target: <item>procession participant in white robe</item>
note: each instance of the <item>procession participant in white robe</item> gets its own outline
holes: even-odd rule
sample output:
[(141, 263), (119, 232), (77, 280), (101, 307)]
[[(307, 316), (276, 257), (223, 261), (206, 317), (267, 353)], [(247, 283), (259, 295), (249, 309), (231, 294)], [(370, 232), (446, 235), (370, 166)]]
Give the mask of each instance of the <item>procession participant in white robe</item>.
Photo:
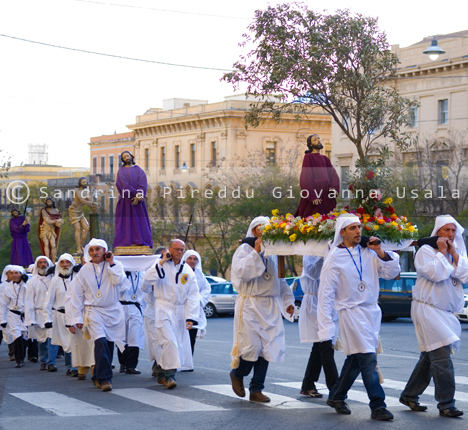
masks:
[[(144, 316), (144, 322), (146, 343), (148, 354), (148, 360), (153, 361), (152, 370), (152, 376), (157, 378), (157, 382), (162, 385), (165, 385), (164, 370), (157, 364), (157, 357), (160, 353), (161, 347), (158, 345), (156, 331), (155, 320), (154, 297), (153, 286), (145, 281), (142, 284), (141, 288), (145, 295), (144, 299), (146, 304)], [(159, 246), (154, 253), (155, 255), (167, 253), (168, 249), (164, 246)]]
[(72, 281), (75, 274), (73, 270), (75, 263), (74, 259), (70, 254), (66, 253), (60, 256), (56, 264), (55, 272), (50, 285), (45, 304), (45, 327), (52, 328), (51, 343), (54, 345), (61, 345), (65, 354), (65, 364), (67, 367), (67, 375), (74, 376), (78, 375), (77, 369), (71, 369), (71, 347), (72, 335), (66, 326), (65, 309), (65, 301), (70, 282)]
[(322, 269), (319, 291), (318, 319), (319, 323), (319, 340), (324, 341), (331, 339), (337, 330), (333, 319), (334, 309), (338, 312), (340, 332), (344, 352), (347, 357), (335, 386), (330, 390), (327, 404), (341, 414), (350, 414), (351, 412), (344, 400), (356, 377), (361, 373), (370, 400), (371, 418), (379, 420), (390, 420), (394, 417), (386, 408), (384, 391), (379, 381), (376, 353), (379, 343), (379, 333), (381, 322), (381, 310), (377, 303), (379, 295), (379, 277), (392, 280), (400, 273), (399, 256), (393, 252), (384, 252), (377, 238), (371, 237), (365, 249), (360, 246), (362, 228), (359, 218), (351, 214), (339, 215), (336, 225), (335, 237)]
[(9, 271), (11, 277), (11, 281), (4, 284), (2, 295), (0, 302), (0, 324), (3, 329), (7, 328), (9, 335), (13, 342), (13, 346), (16, 364), (16, 368), (24, 367), (24, 360), (26, 353), (27, 337), (27, 328), (24, 322), (24, 317), (26, 290), (27, 288), (25, 282), (28, 278), (24, 274), (24, 270), (21, 266), (11, 265)]
[(25, 323), (28, 327), (28, 335), (30, 339), (37, 339), (39, 348), (39, 352), (40, 370), (52, 372), (57, 371), (56, 362), (56, 358), (58, 350), (58, 345), (54, 345), (51, 341), (52, 332), (51, 328), (45, 328), (45, 313), (44, 313), (46, 298), (48, 294), (53, 274), (49, 274), (49, 269), (54, 267), (52, 261), (45, 256), (38, 256), (35, 261), (32, 276), (28, 283), (25, 308)]
[(164, 371), (165, 385), (168, 389), (176, 388), (175, 375), (177, 369), (184, 370), (193, 369), (193, 364), (188, 331), (196, 324), (199, 313), (199, 296), (196, 276), (190, 267), (182, 259), (185, 245), (183, 241), (176, 239), (170, 242), (168, 252), (159, 257), (155, 265), (146, 272), (145, 281), (153, 286), (155, 302), (155, 321), (157, 345), (161, 348), (160, 353), (157, 358), (158, 363)]
[(93, 238), (85, 248), (85, 258), (87, 262), (78, 273), (74, 281), (74, 287), (71, 291), (70, 304), (70, 323), (80, 330), (85, 328), (94, 342), (95, 366), (92, 378), (95, 386), (103, 391), (112, 391), (112, 361), (114, 341), (122, 352), (124, 348), (125, 330), (124, 312), (119, 301), (120, 289), (125, 279), (125, 274), (121, 263), (114, 260), (112, 252), (108, 251), (107, 243), (102, 240)]
[(294, 296), (286, 281), (278, 278), (277, 258), (273, 256), (264, 256), (261, 250), (261, 229), (268, 221), (268, 217), (257, 217), (251, 223), (245, 235), (249, 238), (256, 238), (254, 247), (247, 243), (240, 244), (233, 257), (231, 275), (234, 289), (239, 293), (236, 299), (234, 318), (234, 345), (231, 355), (233, 359), (231, 366), (233, 369), (230, 374), (233, 391), (240, 397), (245, 397), (243, 378), (249, 375), (253, 367), (253, 375), (250, 385), (250, 401), (261, 402), (269, 402), (270, 398), (262, 393), (269, 362), (283, 362), (286, 351), (284, 329), (282, 319), (282, 313), (292, 321), (294, 310)]
[[(1, 334), (0, 342), (1, 345), (2, 338), (7, 344), (9, 349), (9, 353), (10, 361), (14, 361), (14, 356), (13, 343), (10, 338), (7, 328), (2, 328), (0, 325), (0, 336)], [(4, 269), (1, 276), (0, 283), (0, 307), (1, 305), (2, 295), (4, 287), (6, 283), (11, 281), (12, 277), (10, 271), (11, 265), (7, 265)]]
[(196, 275), (200, 298), (200, 309), (198, 319), (198, 325), (189, 330), (192, 354), (193, 356), (196, 338), (202, 338), (206, 333), (207, 319), (204, 310), (205, 305), (208, 303), (211, 292), (211, 288), (210, 284), (205, 277), (203, 273), (200, 253), (194, 250), (187, 250), (182, 258), (192, 269)]
[(428, 245), (423, 245), (416, 254), (415, 263), (417, 278), (412, 294), (411, 316), (413, 321), (420, 351), (420, 357), (400, 398), (400, 402), (409, 407), (414, 411), (423, 411), (428, 408), (419, 404), (418, 400), (429, 384), (432, 376), (434, 380), (435, 390), (435, 398), (438, 402), (439, 415), (445, 417), (458, 417), (464, 413), (455, 407), (455, 380), (453, 363), (450, 357), (451, 350), (458, 350), (460, 344), (461, 326), (454, 312), (460, 312), (464, 305), (463, 283), (468, 283), (468, 261), (466, 248), (462, 234), (464, 229), (451, 215), (442, 215), (437, 217), (431, 236), (438, 236), (436, 249)]
[(120, 299), (120, 303), (122, 304), (125, 317), (125, 330), (126, 334), (125, 341), (125, 348), (122, 354), (118, 350), (118, 357), (120, 365), (120, 373), (133, 374), (142, 374), (137, 368), (140, 349), (144, 349), (144, 330), (143, 311), (144, 293), (141, 288), (145, 275), (145, 271), (134, 271), (130, 272), (126, 272), (126, 278), (124, 282), (125, 288), (121, 290)]
[[(84, 336), (85, 331), (82, 329), (78, 329), (72, 322), (70, 317), (73, 313), (70, 301), (72, 293), (75, 287), (76, 273), (73, 279), (69, 284), (65, 298), (65, 317), (66, 325), (72, 337), (71, 340), (71, 349), (72, 367), (78, 370), (77, 380), (85, 380), (87, 375), (90, 370), (92, 375), (95, 363), (94, 356), (94, 344), (93, 340), (89, 338), (85, 339)], [(73, 272), (79, 272), (81, 265), (76, 265)], [(82, 263), (85, 264), (84, 258), (82, 256)]]
[(334, 386), (338, 377), (338, 372), (334, 358), (334, 346), (336, 342), (338, 329), (338, 317), (335, 311), (333, 315), (336, 330), (331, 339), (321, 342), (318, 335), (319, 328), (317, 317), (318, 293), (319, 289), (320, 275), (324, 261), (323, 257), (313, 256), (308, 255), (303, 257), (303, 270), (300, 280), (302, 289), (304, 294), (300, 309), (298, 326), (299, 326), (300, 343), (313, 343), (307, 366), (302, 383), (301, 394), (309, 396), (313, 398), (322, 398), (322, 394), (318, 392), (315, 384), (318, 380), (323, 366), (326, 380), (326, 384), (329, 390)]

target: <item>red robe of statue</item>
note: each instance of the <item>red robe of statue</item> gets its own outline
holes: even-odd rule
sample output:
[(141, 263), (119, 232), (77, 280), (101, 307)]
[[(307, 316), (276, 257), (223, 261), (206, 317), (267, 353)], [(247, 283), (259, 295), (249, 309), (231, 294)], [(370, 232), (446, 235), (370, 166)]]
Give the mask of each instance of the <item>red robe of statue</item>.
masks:
[[(301, 200), (299, 206), (294, 215), (305, 218), (316, 213), (326, 214), (333, 210), (336, 206), (336, 198), (329, 198), (329, 189), (335, 189), (339, 194), (340, 188), (340, 180), (328, 157), (322, 155), (318, 153), (307, 153), (304, 157), (300, 179), (300, 183), (302, 194)], [(316, 199), (321, 199), (321, 203), (317, 205), (312, 204)]]

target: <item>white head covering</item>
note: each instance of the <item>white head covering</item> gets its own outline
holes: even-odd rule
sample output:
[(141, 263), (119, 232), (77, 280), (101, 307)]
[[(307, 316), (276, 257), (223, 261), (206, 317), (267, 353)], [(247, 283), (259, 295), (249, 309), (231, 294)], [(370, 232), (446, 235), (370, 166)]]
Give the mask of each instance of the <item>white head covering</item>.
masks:
[(48, 268), (52, 267), (53, 265), (52, 261), (47, 257), (42, 255), (41, 255), (36, 258), (32, 272), (33, 275), (38, 275), (38, 268), (37, 264), (40, 259), (44, 259), (46, 260), (48, 264)]
[(55, 265), (56, 266), (54, 276), (57, 277), (59, 276), (60, 272), (59, 273), (60, 264), (59, 264), (62, 260), (66, 260), (70, 262), (72, 264), (72, 268), (76, 263), (73, 257), (73, 256), (68, 253), (65, 253), (61, 255)]
[(255, 218), (254, 219), (250, 224), (250, 225), (246, 234), (246, 237), (254, 237), (254, 235), (252, 232), (252, 228), (253, 230), (256, 226), (263, 225), (269, 222), (271, 220), (267, 217), (263, 216), (259, 216)]
[(33, 263), (29, 265), (27, 271), (27, 272), (32, 273), (32, 272), (34, 268), (34, 263)]
[(90, 262), (92, 260), (89, 254), (89, 247), (93, 246), (97, 246), (105, 248), (105, 252), (109, 251), (108, 250), (108, 246), (106, 242), (104, 241), (105, 240), (92, 238), (89, 243), (85, 246), (84, 251), (84, 258), (86, 262)]
[(7, 272), (9, 272), (13, 266), (11, 265), (6, 265), (4, 269), (1, 276), (0, 282), (2, 283), (7, 281), (7, 277), (6, 276)]
[(341, 235), (341, 230), (354, 223), (361, 223), (359, 217), (353, 214), (347, 213), (345, 214), (341, 214), (337, 219), (335, 227), (335, 233), (333, 242), (332, 242), (328, 251), (325, 256), (325, 261), (332, 251), (339, 245), (343, 242), (343, 238)]
[(205, 278), (202, 270), (201, 257), (199, 253), (197, 251), (193, 250), (187, 250), (184, 254), (182, 258), (184, 261), (190, 256), (195, 256), (198, 258), (198, 262), (195, 267), (194, 272), (197, 279), (197, 282), (200, 289), (205, 282)]
[(455, 247), (458, 253), (462, 255), (466, 256), (467, 254), (465, 243), (463, 239), (463, 235), (464, 229), (451, 215), (441, 215), (436, 217), (434, 228), (430, 236), (436, 236), (438, 231), (443, 227), (448, 224), (453, 223), (456, 227), (456, 233), (454, 241)]
[(21, 273), (21, 274), (25, 274), (25, 271), (23, 267), (18, 265), (7, 265), (4, 269), (1, 277), (1, 281), (2, 283), (7, 281), (7, 277), (6, 276), (7, 272), (12, 271), (17, 271)]

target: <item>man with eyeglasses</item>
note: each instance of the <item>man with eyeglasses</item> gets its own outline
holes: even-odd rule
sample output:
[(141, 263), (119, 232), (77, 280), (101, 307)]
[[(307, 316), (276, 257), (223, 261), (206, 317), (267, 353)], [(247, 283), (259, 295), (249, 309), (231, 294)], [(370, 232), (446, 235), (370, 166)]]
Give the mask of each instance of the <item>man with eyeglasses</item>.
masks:
[(155, 266), (146, 271), (145, 282), (153, 286), (155, 309), (155, 321), (157, 342), (160, 349), (160, 355), (156, 359), (165, 375), (158, 375), (158, 380), (164, 379), (164, 385), (169, 389), (176, 388), (175, 374), (177, 369), (184, 370), (194, 369), (188, 330), (197, 324), (200, 300), (196, 276), (190, 266), (182, 260), (185, 248), (185, 244), (182, 240), (174, 239), (170, 241), (167, 253), (163, 253), (157, 260)]

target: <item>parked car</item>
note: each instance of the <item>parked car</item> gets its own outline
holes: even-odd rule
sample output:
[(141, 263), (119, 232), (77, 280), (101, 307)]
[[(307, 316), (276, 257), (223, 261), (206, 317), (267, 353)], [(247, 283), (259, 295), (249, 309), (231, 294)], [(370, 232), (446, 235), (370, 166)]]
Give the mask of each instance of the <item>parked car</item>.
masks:
[[(455, 314), (458, 318), (460, 322), (468, 322), (468, 294), (464, 294), (464, 298), (465, 302), (463, 310), (459, 313), (455, 313)], [(468, 285), (464, 284), (464, 292), (466, 292), (468, 287)]]
[(417, 276), (416, 272), (401, 272), (398, 279), (387, 280), (379, 279), (380, 285), (379, 299), (378, 303), (382, 311), (382, 321), (391, 321), (399, 317), (410, 317), (412, 297), (412, 290), (415, 284)]
[(226, 281), (221, 283), (211, 283), (211, 293), (209, 299), (209, 301), (204, 308), (204, 311), (207, 318), (214, 318), (217, 314), (226, 313), (230, 313), (234, 312), (235, 303), (237, 292), (233, 288), (232, 283)]
[(227, 283), (228, 281), (226, 279), (219, 277), (211, 275), (205, 275), (205, 277), (208, 281), (210, 284), (219, 283)]

